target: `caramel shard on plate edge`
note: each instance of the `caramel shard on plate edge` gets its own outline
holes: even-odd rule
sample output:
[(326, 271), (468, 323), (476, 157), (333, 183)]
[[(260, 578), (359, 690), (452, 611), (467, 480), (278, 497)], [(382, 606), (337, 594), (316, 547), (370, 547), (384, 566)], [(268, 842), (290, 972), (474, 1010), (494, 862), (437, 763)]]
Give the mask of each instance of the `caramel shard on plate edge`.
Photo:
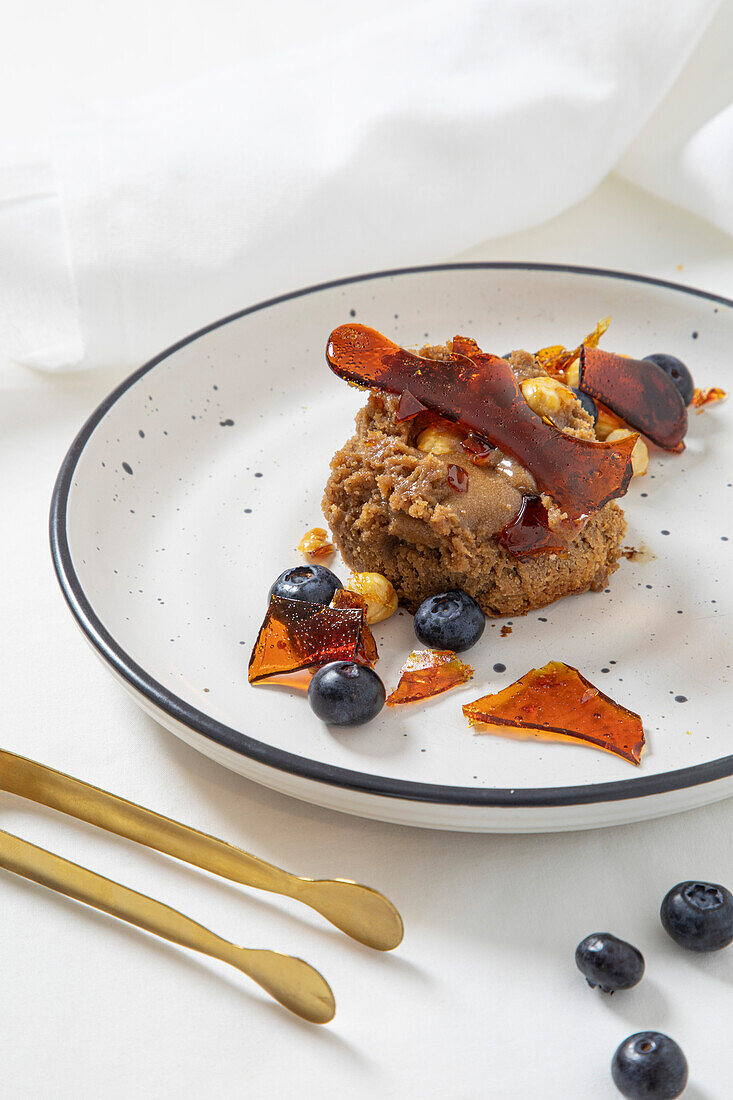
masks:
[(474, 669), (462, 661), (453, 651), (424, 650), (412, 652), (404, 663), (400, 672), (400, 678), (397, 686), (386, 699), (386, 706), (392, 706), (427, 699), (463, 684), (470, 680), (474, 673)]
[(552, 661), (539, 669), (533, 669), (502, 691), (487, 695), (461, 708), (471, 725), (482, 724), (494, 727), (506, 726), (576, 739), (618, 755), (638, 766), (645, 740), (640, 716), (612, 700), (587, 680), (577, 669), (558, 661)]

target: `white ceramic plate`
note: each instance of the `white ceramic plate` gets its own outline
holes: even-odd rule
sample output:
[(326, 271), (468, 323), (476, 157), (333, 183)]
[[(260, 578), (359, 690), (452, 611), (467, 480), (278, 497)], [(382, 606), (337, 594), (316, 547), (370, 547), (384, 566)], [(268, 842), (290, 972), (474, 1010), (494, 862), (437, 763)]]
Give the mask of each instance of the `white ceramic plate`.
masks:
[[(87, 639), (148, 713), (203, 753), (269, 787), (326, 806), (391, 822), (474, 831), (541, 831), (627, 822), (692, 807), (733, 793), (733, 744), (724, 687), (730, 663), (726, 632), (731, 602), (731, 509), (733, 470), (731, 411), (726, 404), (692, 418), (684, 455), (653, 454), (648, 476), (634, 481), (625, 502), (631, 545), (649, 547), (653, 560), (624, 561), (605, 593), (576, 596), (512, 622), (512, 633), (501, 637), (501, 622), (489, 623), (481, 643), (469, 654), (477, 675), (467, 686), (423, 705), (384, 710), (371, 724), (351, 731), (328, 728), (315, 718), (302, 694), (279, 687), (248, 687), (245, 670), (274, 576), (300, 559), (295, 548), (305, 530), (322, 522), (320, 501), (331, 455), (351, 433), (353, 415), (365, 398), (327, 370), (323, 349), (330, 329), (354, 316), (408, 345), (465, 332), (489, 350), (576, 343), (605, 314), (614, 318), (604, 346), (640, 357), (655, 351), (671, 351), (688, 362), (698, 385), (730, 385), (733, 302), (687, 288), (613, 272), (534, 265), (470, 264), (380, 273), (307, 289), (254, 307), (190, 336), (133, 374), (92, 414), (63, 462), (52, 502), (51, 546), (61, 587)], [(587, 747), (473, 735), (461, 713), (461, 704), (502, 686), (550, 659), (563, 659), (644, 718), (648, 742), (641, 767)], [(402, 613), (376, 628), (381, 674), (389, 689), (414, 641), (410, 616)]]

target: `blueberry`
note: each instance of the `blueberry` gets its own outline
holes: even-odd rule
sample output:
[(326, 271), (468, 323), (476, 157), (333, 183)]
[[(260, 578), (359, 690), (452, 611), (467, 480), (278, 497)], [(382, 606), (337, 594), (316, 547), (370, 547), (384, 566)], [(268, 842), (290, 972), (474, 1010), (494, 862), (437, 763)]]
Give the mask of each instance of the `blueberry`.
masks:
[(631, 988), (640, 982), (645, 970), (644, 958), (637, 948), (609, 933), (603, 932), (589, 935), (576, 948), (575, 957), (576, 965), (592, 988), (598, 986), (602, 992), (612, 994), (616, 991)]
[(663, 900), (660, 911), (661, 922), (667, 933), (681, 946), (693, 951), (706, 952), (719, 950), (733, 942), (733, 895), (724, 887), (717, 884), (694, 881), (687, 881), (678, 884), (669, 891)]
[(464, 591), (457, 589), (429, 597), (419, 607), (414, 618), (414, 630), (419, 641), (428, 647), (461, 652), (473, 646), (483, 634), (485, 624), (483, 612), (477, 603)]
[(312, 709), (324, 722), (334, 725), (347, 726), (359, 725), (373, 719), (383, 707), (385, 700), (385, 688), (379, 676), (369, 667), (351, 662), (339, 661), (330, 663), (320, 668), (313, 677), (308, 688), (308, 699)]
[(619, 1045), (612, 1059), (611, 1070), (614, 1083), (621, 1093), (631, 1100), (673, 1100), (684, 1092), (688, 1079), (688, 1065), (682, 1050), (674, 1040), (664, 1034), (652, 1031), (643, 1031), (630, 1036)]
[(598, 409), (595, 401), (592, 397), (576, 387), (571, 387), (582, 407), (588, 415), (593, 419), (594, 426), (598, 419)]
[(344, 587), (336, 576), (328, 569), (320, 565), (300, 565), (286, 570), (279, 575), (269, 590), (269, 598), (275, 595), (286, 598), (300, 600), (311, 603), (326, 605), (330, 603), (336, 590)]
[(654, 363), (670, 376), (681, 395), (686, 406), (691, 403), (694, 392), (694, 381), (688, 368), (683, 362), (673, 355), (665, 353), (655, 353), (645, 357), (645, 361), (649, 361)]

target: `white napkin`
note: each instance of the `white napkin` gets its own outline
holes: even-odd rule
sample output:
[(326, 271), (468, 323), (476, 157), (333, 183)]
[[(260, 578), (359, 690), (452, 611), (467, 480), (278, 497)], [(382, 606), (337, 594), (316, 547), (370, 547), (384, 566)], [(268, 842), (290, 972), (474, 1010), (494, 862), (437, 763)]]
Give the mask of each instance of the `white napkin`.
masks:
[(617, 171), (635, 183), (694, 212), (733, 235), (733, 66), (730, 59), (733, 46), (733, 2), (726, 0), (673, 88), (617, 166)]
[[(0, 351), (19, 362), (46, 369), (105, 366), (132, 367), (190, 331), (226, 313), (298, 286), (371, 269), (435, 261), (488, 239), (546, 220), (586, 196), (621, 159), (624, 174), (733, 228), (730, 202), (733, 155), (731, 99), (718, 80), (728, 65), (721, 46), (701, 82), (685, 80), (682, 105), (661, 111), (629, 149), (676, 80), (717, 8), (717, 0), (571, 0), (550, 4), (543, 0), (421, 0), (301, 50), (292, 49), (146, 96), (90, 106), (60, 121), (53, 138), (53, 156), (0, 175), (0, 339)], [(710, 201), (709, 165), (717, 158), (727, 173)]]

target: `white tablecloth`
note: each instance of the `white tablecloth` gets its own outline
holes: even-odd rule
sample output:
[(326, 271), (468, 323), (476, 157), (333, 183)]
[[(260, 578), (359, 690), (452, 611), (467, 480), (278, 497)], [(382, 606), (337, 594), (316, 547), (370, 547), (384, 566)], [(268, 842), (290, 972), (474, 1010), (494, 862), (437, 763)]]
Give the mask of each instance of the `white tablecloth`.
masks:
[[(677, 1037), (691, 1061), (690, 1100), (727, 1100), (733, 1093), (733, 1051), (723, 1034), (730, 1015), (733, 951), (706, 959), (689, 956), (667, 941), (657, 919), (658, 904), (669, 886), (692, 875), (733, 884), (733, 801), (657, 822), (583, 834), (507, 837), (442, 834), (372, 823), (293, 802), (227, 772), (182, 744), (139, 711), (87, 648), (56, 588), (47, 547), (47, 509), (56, 469), (78, 426), (116, 380), (105, 372), (63, 377), (35, 375), (18, 369), (5, 371), (0, 411), (0, 467), (3, 487), (2, 592), (3, 745), (220, 836), (302, 874), (352, 876), (384, 890), (401, 907), (407, 929), (403, 947), (384, 957), (352, 943), (294, 903), (239, 888), (5, 795), (1, 800), (4, 827), (171, 904), (235, 942), (300, 954), (324, 971), (338, 997), (337, 1019), (324, 1030), (302, 1023), (266, 999), (246, 978), (5, 873), (0, 873), (2, 1028), (0, 1032), (0, 1093), (9, 1100), (249, 1097), (452, 1098), (613, 1100), (608, 1063), (618, 1042), (636, 1030), (655, 1027)], [(580, 207), (538, 229), (474, 250), (468, 258), (562, 261), (640, 271), (733, 295), (733, 242), (710, 227), (613, 179)], [(574, 945), (589, 932), (607, 929), (631, 940), (646, 954), (647, 976), (637, 990), (605, 999), (586, 988), (573, 963)]]

